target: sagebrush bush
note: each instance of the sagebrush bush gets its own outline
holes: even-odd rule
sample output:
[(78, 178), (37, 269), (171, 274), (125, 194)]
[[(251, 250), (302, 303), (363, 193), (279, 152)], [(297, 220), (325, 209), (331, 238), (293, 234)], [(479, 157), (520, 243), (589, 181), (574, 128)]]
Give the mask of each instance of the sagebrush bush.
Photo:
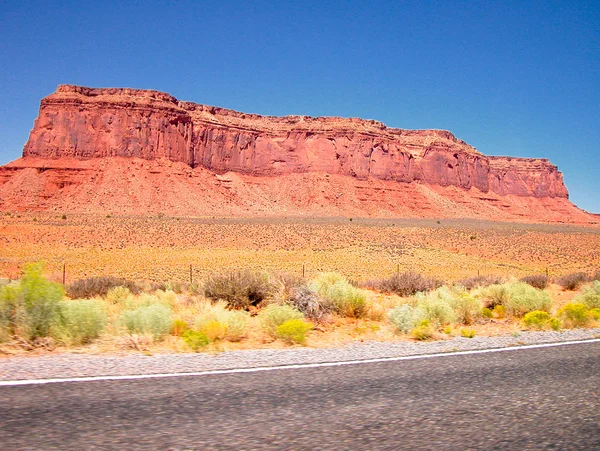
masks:
[(292, 319), (284, 322), (276, 328), (276, 336), (281, 339), (290, 343), (304, 344), (306, 339), (306, 333), (312, 329), (312, 324), (301, 319)]
[(568, 328), (585, 326), (589, 323), (592, 317), (586, 305), (582, 303), (572, 303), (565, 304), (557, 313), (557, 317), (559, 317), (563, 325)]
[(268, 274), (260, 272), (242, 271), (244, 272), (234, 272), (223, 274), (215, 274), (209, 277), (204, 283), (204, 293), (207, 298), (214, 300), (225, 300), (230, 308), (241, 309), (247, 309), (252, 306), (256, 306), (260, 303), (274, 294), (275, 288), (269, 278)]
[[(218, 301), (214, 304), (204, 304), (200, 309), (195, 319), (194, 327), (198, 330), (203, 331), (213, 340), (216, 338), (234, 342), (239, 341), (246, 336), (247, 332), (249, 318), (250, 316), (248, 312), (240, 310), (228, 310), (226, 302), (222, 301)], [(221, 328), (223, 328), (222, 333), (219, 333)], [(215, 334), (215, 338), (210, 337)]]
[(583, 303), (590, 309), (596, 308), (600, 308), (600, 281), (595, 281), (590, 285), (583, 288), (582, 292), (577, 295), (573, 300), (573, 302), (578, 303)]
[(529, 275), (524, 277), (520, 279), (520, 281), (528, 284), (535, 288), (540, 289), (544, 289), (548, 287), (549, 281), (547, 276), (542, 274), (537, 274), (535, 275)]
[(286, 302), (288, 304), (302, 312), (306, 317), (315, 321), (319, 322), (325, 319), (333, 310), (332, 303), (319, 297), (317, 294), (306, 287), (302, 286), (292, 290), (289, 297)]
[(439, 327), (456, 322), (458, 318), (450, 303), (454, 295), (451, 290), (447, 286), (443, 286), (429, 293), (417, 293), (416, 298), (417, 302), (416, 305), (417, 309), (423, 312), (423, 317), (431, 323), (434, 327)]
[(70, 284), (67, 288), (67, 293), (70, 298), (89, 298), (99, 296), (105, 296), (111, 288), (122, 286), (128, 288), (132, 294), (136, 294), (140, 292), (140, 288), (135, 282), (125, 279), (109, 276), (97, 276), (78, 280)]
[(366, 312), (368, 306), (366, 293), (362, 290), (354, 286), (345, 278), (339, 274), (335, 273), (321, 273), (309, 283), (309, 288), (325, 300), (330, 302), (329, 304), (334, 312), (341, 316), (355, 318), (363, 317)]
[(132, 295), (130, 289), (124, 286), (117, 286), (109, 289), (105, 295), (105, 299), (109, 302), (113, 304), (121, 304), (125, 302), (128, 298), (128, 297)]
[(288, 305), (281, 305), (271, 304), (261, 310), (258, 315), (262, 327), (270, 336), (277, 337), (277, 329), (280, 325), (289, 320), (300, 320), (304, 319), (302, 312)]
[(405, 304), (392, 308), (388, 313), (388, 320), (395, 326), (397, 331), (404, 333), (410, 332), (419, 323), (423, 320), (423, 311), (419, 310), (412, 306), (407, 304)]
[(182, 335), (183, 341), (193, 350), (197, 352), (200, 349), (210, 344), (210, 340), (204, 332), (193, 330), (186, 330)]
[(561, 277), (556, 282), (564, 288), (562, 289), (573, 291), (578, 289), (581, 285), (589, 280), (588, 275), (584, 272), (576, 272), (568, 274)]
[(549, 313), (545, 311), (536, 310), (526, 313), (523, 317), (523, 324), (529, 328), (539, 329), (543, 329), (550, 326), (551, 321), (552, 317)]
[[(483, 306), (481, 302), (466, 292), (461, 290), (458, 286), (453, 289), (449, 290), (448, 302), (450, 306), (455, 312), (458, 322), (467, 325), (472, 324), (482, 316), (482, 308)], [(445, 287), (443, 287), (437, 290), (441, 290)]]
[(93, 299), (83, 299), (81, 300), (67, 300), (59, 302), (59, 319), (53, 330), (53, 335), (61, 342), (67, 345), (75, 345), (88, 343), (97, 338), (104, 329), (107, 323), (107, 319), (106, 307), (104, 301)]
[(549, 311), (552, 305), (551, 298), (547, 292), (537, 289), (523, 282), (514, 282), (512, 283), (508, 283), (508, 288), (509, 298), (505, 305), (508, 314), (515, 316), (520, 317), (529, 312), (537, 310), (545, 311)]
[(59, 302), (64, 298), (64, 290), (62, 285), (52, 282), (44, 278), (42, 274), (43, 268), (42, 264), (31, 264), (25, 266), (22, 278), (16, 283), (0, 287), (0, 315), (5, 326), (3, 335), (16, 335), (28, 341), (34, 340), (39, 337), (47, 337), (51, 335), (51, 330), (57, 323), (59, 316)]
[(306, 289), (307, 280), (295, 274), (280, 272), (272, 276), (272, 284), (274, 288), (274, 298), (280, 303), (286, 303), (291, 300), (297, 289)]
[(131, 310), (126, 310), (122, 312), (120, 320), (121, 324), (126, 328), (129, 333), (142, 334), (151, 334), (155, 339), (159, 339), (170, 332), (172, 323), (171, 316), (171, 310), (163, 304), (151, 304), (141, 306)]
[(493, 310), (498, 306), (505, 306), (509, 298), (508, 284), (504, 283), (505, 284), (494, 284), (475, 290), (472, 294), (483, 302), (485, 307), (489, 308)]
[(412, 271), (408, 271), (395, 274), (387, 278), (371, 280), (364, 283), (365, 287), (371, 288), (381, 292), (392, 293), (405, 297), (411, 296), (419, 292), (424, 292), (432, 290), (441, 286), (442, 282), (438, 280), (424, 276), (422, 274)]
[(467, 290), (471, 290), (477, 288), (483, 288), (491, 285), (495, 285), (503, 283), (504, 281), (502, 277), (493, 275), (479, 275), (457, 281), (456, 284), (462, 286)]

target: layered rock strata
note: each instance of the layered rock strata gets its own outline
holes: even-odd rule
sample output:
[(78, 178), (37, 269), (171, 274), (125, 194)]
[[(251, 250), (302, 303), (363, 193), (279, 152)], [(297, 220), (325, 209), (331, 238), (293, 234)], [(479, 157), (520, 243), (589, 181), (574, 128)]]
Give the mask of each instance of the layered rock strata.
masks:
[(149, 160), (166, 159), (196, 168), (201, 167), (217, 173), (233, 172), (259, 177), (311, 172), (353, 177), (360, 180), (372, 179), (407, 183), (416, 182), (432, 186), (455, 187), (503, 196), (511, 195), (539, 198), (569, 198), (562, 175), (548, 160), (485, 156), (447, 131), (437, 130), (406, 130), (387, 127), (380, 122), (353, 118), (292, 116), (275, 117), (246, 114), (226, 109), (180, 101), (168, 94), (156, 91), (129, 89), (97, 89), (61, 84), (56, 92), (42, 100), (39, 114), (23, 152), (24, 158), (84, 160), (111, 157), (133, 157)]

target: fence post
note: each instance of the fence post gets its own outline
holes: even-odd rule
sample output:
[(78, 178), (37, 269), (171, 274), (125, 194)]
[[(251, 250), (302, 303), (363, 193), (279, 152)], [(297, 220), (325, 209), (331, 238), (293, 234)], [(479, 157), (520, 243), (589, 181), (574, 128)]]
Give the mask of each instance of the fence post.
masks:
[(194, 283), (193, 282), (193, 278), (192, 265), (190, 262), (189, 267), (189, 274), (190, 284)]
[(302, 278), (305, 278), (305, 264), (303, 261), (302, 268)]
[(63, 263), (63, 267), (62, 282), (63, 286), (66, 286), (66, 265), (67, 264)]

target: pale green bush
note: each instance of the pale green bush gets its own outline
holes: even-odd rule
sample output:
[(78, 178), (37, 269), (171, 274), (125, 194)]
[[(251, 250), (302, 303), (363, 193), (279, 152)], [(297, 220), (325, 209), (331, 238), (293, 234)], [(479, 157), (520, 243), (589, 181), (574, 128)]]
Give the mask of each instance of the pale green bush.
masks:
[(519, 317), (531, 311), (539, 310), (549, 312), (552, 305), (551, 298), (547, 292), (537, 289), (526, 283), (522, 282), (515, 282), (511, 283), (507, 283), (508, 287), (509, 298), (505, 305), (508, 314)]
[(584, 288), (581, 293), (576, 296), (573, 300), (573, 302), (578, 303), (582, 303), (586, 305), (589, 309), (600, 308), (600, 281), (594, 281), (592, 284)]
[(423, 317), (430, 322), (432, 326), (439, 327), (456, 322), (458, 317), (450, 305), (453, 295), (448, 287), (442, 287), (429, 293), (417, 293), (416, 298), (417, 302), (416, 307), (423, 312)]
[(366, 293), (362, 290), (353, 286), (348, 280), (338, 273), (321, 273), (309, 283), (309, 288), (316, 293), (322, 298), (329, 301), (334, 312), (341, 316), (348, 317), (359, 318), (365, 315), (368, 306)]
[(397, 331), (404, 333), (408, 333), (420, 323), (423, 320), (424, 312), (408, 304), (404, 304), (393, 308), (388, 313), (388, 320), (396, 327)]
[(183, 341), (193, 350), (197, 352), (197, 351), (211, 343), (205, 332), (192, 330), (187, 330), (183, 332), (182, 337)]
[(305, 342), (307, 332), (313, 328), (312, 324), (301, 319), (292, 319), (284, 322), (276, 328), (276, 336), (281, 339), (290, 343), (304, 344)]
[(62, 285), (49, 281), (42, 276), (43, 265), (39, 264), (30, 264), (25, 267), (23, 277), (16, 283), (0, 287), (0, 315), (4, 324), (4, 335), (17, 335), (26, 340), (32, 340), (36, 338), (50, 336), (51, 330), (58, 320), (59, 314), (59, 302), (64, 298), (64, 290)]
[(132, 294), (129, 288), (122, 286), (115, 286), (117, 287), (110, 288), (106, 294), (105, 299), (109, 302), (113, 304), (123, 304), (128, 298)]
[(262, 328), (271, 336), (277, 337), (277, 327), (289, 320), (300, 319), (300, 320), (304, 319), (302, 312), (288, 305), (281, 305), (271, 304), (260, 311), (258, 315)]
[(239, 341), (246, 336), (250, 315), (248, 312), (240, 310), (227, 310), (225, 301), (220, 301), (213, 304), (204, 304), (200, 309), (199, 313), (194, 322), (194, 327), (198, 330), (202, 330), (206, 332), (208, 328), (217, 329), (214, 323), (211, 327), (208, 323), (213, 322), (217, 322), (223, 325), (225, 329), (222, 339), (230, 341)]
[(107, 315), (104, 301), (93, 299), (85, 299), (81, 300), (72, 300), (61, 301), (59, 305), (59, 319), (58, 323), (54, 328), (53, 334), (58, 340), (67, 345), (74, 345), (87, 343), (97, 338), (104, 329), (107, 322)]
[(151, 334), (155, 339), (159, 339), (169, 333), (172, 324), (171, 315), (171, 310), (166, 306), (159, 304), (151, 304), (141, 306), (131, 310), (126, 310), (122, 312), (120, 322), (127, 330), (129, 333), (144, 334)]
[(479, 299), (483, 302), (485, 307), (493, 310), (497, 306), (505, 306), (510, 296), (508, 288), (509, 284), (505, 283), (503, 284), (494, 284), (474, 290), (472, 294), (475, 298)]
[(455, 311), (457, 322), (467, 325), (473, 324), (478, 319), (482, 317), (482, 303), (460, 287), (454, 287), (451, 289), (447, 289), (447, 287), (443, 287), (437, 290), (440, 291), (446, 288), (447, 296), (444, 296), (450, 306)]

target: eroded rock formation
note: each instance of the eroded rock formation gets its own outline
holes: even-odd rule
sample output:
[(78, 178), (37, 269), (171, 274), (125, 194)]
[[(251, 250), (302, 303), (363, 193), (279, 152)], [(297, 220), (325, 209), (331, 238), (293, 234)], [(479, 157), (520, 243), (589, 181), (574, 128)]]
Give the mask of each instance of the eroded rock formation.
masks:
[(128, 89), (97, 89), (61, 84), (56, 92), (42, 100), (39, 114), (23, 152), (25, 158), (59, 159), (70, 158), (81, 160), (110, 157), (134, 157), (150, 160), (165, 159), (186, 164), (192, 168), (200, 167), (219, 173), (230, 171), (260, 177), (312, 172), (353, 177), (360, 180), (371, 179), (409, 183), (414, 182), (443, 187), (474, 188), (484, 193), (542, 198), (569, 198), (560, 171), (546, 160), (485, 156), (447, 131), (435, 130), (406, 130), (390, 128), (377, 121), (351, 118), (294, 116), (274, 117), (246, 114), (220, 108), (179, 101), (168, 94), (156, 91)]

